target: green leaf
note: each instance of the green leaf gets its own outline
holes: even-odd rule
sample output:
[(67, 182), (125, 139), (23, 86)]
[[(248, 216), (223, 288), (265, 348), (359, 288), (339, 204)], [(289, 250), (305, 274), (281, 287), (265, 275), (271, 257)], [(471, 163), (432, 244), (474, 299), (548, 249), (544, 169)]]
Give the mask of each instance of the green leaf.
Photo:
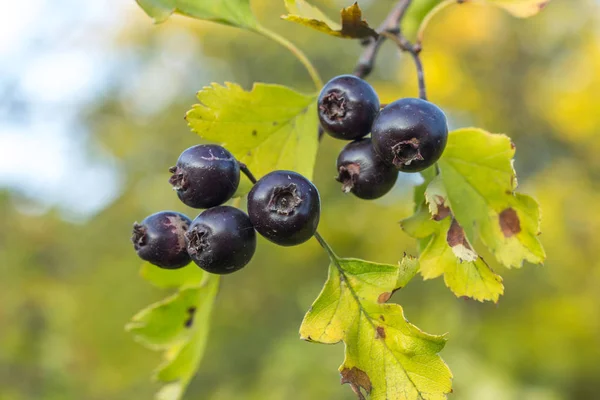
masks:
[(253, 14), (251, 9), (249, 0), (136, 0), (140, 7), (157, 23), (163, 22), (169, 18), (173, 13), (177, 13), (190, 17), (248, 29), (257, 29), (258, 23)]
[(540, 230), (540, 217), (539, 207), (535, 201), (529, 197), (514, 193), (517, 183), (512, 161), (515, 149), (508, 136), (492, 134), (479, 129), (469, 128), (454, 131), (450, 133), (447, 147), (438, 164), (440, 171), (440, 184), (447, 194), (448, 205), (456, 219), (463, 228), (469, 241), (473, 243), (478, 236), (502, 264), (508, 267), (520, 267), (525, 260), (534, 263), (542, 263), (545, 257), (545, 252), (538, 237)]
[(344, 362), (340, 368), (343, 383), (348, 383), (361, 399), (365, 399), (363, 391), (369, 394), (372, 400), (393, 399), (397, 400), (444, 399), (451, 390), (452, 373), (438, 354), (445, 345), (446, 337), (426, 334), (405, 320), (401, 305), (386, 303), (392, 293), (411, 279), (418, 267), (414, 259), (405, 259), (400, 266), (373, 263), (355, 259), (340, 259), (332, 254), (328, 279), (321, 293), (304, 318), (300, 331), (301, 339), (330, 345), (342, 341), (346, 344), (346, 354)]
[[(224, 87), (216, 84), (201, 90), (198, 94), (199, 104), (193, 106), (186, 116), (189, 126), (204, 139), (221, 143), (241, 162), (247, 165), (257, 179), (274, 170), (293, 170), (311, 179), (318, 146), (318, 118), (316, 106), (316, 96), (300, 94), (284, 86), (257, 83), (249, 93), (236, 84), (226, 83)], [(237, 195), (245, 194), (251, 187), (249, 180), (243, 179)]]
[(289, 14), (282, 16), (282, 19), (300, 24), (330, 35), (343, 38), (358, 39), (369, 37), (378, 37), (378, 33), (374, 29), (370, 27), (366, 21), (362, 19), (362, 12), (357, 3), (341, 10), (341, 25), (332, 21), (321, 11), (316, 7), (309, 4), (304, 0), (286, 0), (285, 4)]
[(440, 174), (433, 178), (430, 169), (424, 172), (425, 183), (415, 189), (416, 213), (400, 223), (404, 231), (419, 241), (420, 258), (420, 270), (424, 279), (432, 279), (443, 275), (446, 285), (458, 296), (467, 296), (480, 301), (489, 300), (496, 302), (503, 293), (502, 278), (493, 271), (477, 253), (473, 245), (478, 238), (495, 256), (499, 262), (508, 267), (520, 267), (524, 261), (540, 264), (546, 256), (538, 238), (540, 225), (540, 213), (538, 204), (531, 197), (513, 192), (517, 185), (512, 163), (514, 148), (509, 138), (503, 135), (494, 135), (479, 129), (470, 128), (450, 132), (447, 148), (438, 164)]
[(533, 16), (537, 14), (546, 7), (551, 0), (485, 0), (491, 3), (503, 8), (515, 16), (521, 18), (525, 18)]
[(136, 340), (152, 350), (163, 350), (165, 355), (165, 361), (158, 369), (155, 376), (159, 380), (168, 383), (157, 393), (157, 400), (179, 400), (198, 367), (206, 346), (210, 322), (210, 317), (218, 288), (219, 276), (206, 274), (206, 278), (199, 286), (182, 289), (166, 299), (150, 306), (136, 314), (125, 329), (132, 333)]
[(197, 286), (201, 284), (206, 277), (206, 273), (195, 264), (191, 263), (186, 267), (174, 270), (169, 270), (160, 268), (149, 263), (145, 263), (141, 268), (140, 273), (141, 276), (155, 286), (161, 288), (175, 288)]

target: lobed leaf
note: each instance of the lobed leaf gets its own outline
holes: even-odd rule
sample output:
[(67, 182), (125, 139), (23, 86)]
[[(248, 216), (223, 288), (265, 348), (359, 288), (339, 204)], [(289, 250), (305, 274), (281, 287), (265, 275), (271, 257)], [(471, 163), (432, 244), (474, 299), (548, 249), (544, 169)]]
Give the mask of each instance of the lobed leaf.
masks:
[(355, 259), (340, 259), (332, 254), (328, 279), (321, 293), (304, 318), (300, 331), (301, 338), (308, 341), (331, 344), (343, 341), (345, 345), (345, 359), (340, 369), (343, 383), (348, 383), (360, 399), (365, 399), (364, 391), (374, 400), (395, 399), (400, 400), (433, 399), (444, 399), (451, 390), (451, 372), (438, 354), (445, 345), (446, 337), (427, 334), (405, 320), (401, 305), (386, 303), (393, 292), (406, 284), (417, 272), (418, 264), (414, 258), (406, 257), (399, 266), (373, 263)]
[(250, 0), (136, 0), (138, 4), (157, 24), (165, 21), (174, 13), (176, 13), (190, 17), (248, 29), (256, 29), (258, 26), (258, 22), (255, 18), (250, 7)]
[(341, 25), (331, 20), (321, 11), (316, 7), (311, 5), (304, 0), (286, 0), (285, 4), (289, 14), (282, 16), (282, 19), (300, 24), (330, 35), (338, 37), (354, 39), (360, 39), (370, 37), (378, 37), (378, 33), (362, 18), (362, 11), (357, 3), (341, 10)]
[[(316, 109), (316, 96), (300, 94), (284, 86), (256, 83), (249, 93), (236, 84), (226, 83), (224, 87), (216, 84), (201, 90), (198, 94), (199, 104), (193, 106), (186, 116), (189, 126), (204, 139), (221, 143), (241, 162), (247, 165), (257, 179), (274, 170), (294, 170), (311, 180), (318, 146), (318, 117)], [(247, 193), (252, 185), (244, 178), (240, 183), (239, 195)]]
[(425, 183), (415, 189), (416, 213), (400, 223), (404, 231), (419, 241), (420, 257), (420, 270), (424, 279), (432, 279), (442, 275), (447, 286), (458, 296), (466, 296), (481, 301), (488, 300), (497, 302), (504, 289), (501, 277), (494, 272), (477, 253), (473, 245), (478, 238), (492, 252), (499, 262), (508, 267), (520, 267), (524, 261), (540, 264), (546, 256), (539, 240), (540, 217), (539, 206), (531, 197), (514, 192), (517, 184), (512, 162), (515, 150), (509, 138), (503, 135), (494, 135), (479, 129), (469, 128), (451, 132), (446, 150), (438, 163), (439, 175), (434, 177), (431, 169), (424, 171)]
[(206, 346), (210, 322), (210, 317), (218, 287), (219, 278), (215, 275), (205, 274), (205, 278), (202, 283), (194, 287), (183, 288), (173, 295), (164, 300), (151, 305), (134, 316), (131, 322), (126, 326), (126, 330), (132, 333), (135, 339), (150, 349), (164, 351), (165, 361), (158, 369), (155, 375), (156, 379), (167, 383), (159, 392), (156, 397), (160, 400), (179, 400), (198, 367)]
[(440, 184), (447, 194), (448, 205), (456, 219), (463, 228), (469, 241), (474, 242), (477, 235), (503, 265), (510, 267), (520, 267), (525, 260), (534, 263), (541, 263), (545, 258), (545, 253), (538, 236), (540, 232), (540, 218), (539, 205), (530, 197), (513, 193), (517, 186), (516, 176), (511, 162), (516, 149), (507, 136), (489, 133), (480, 129), (468, 128), (454, 131), (450, 134), (447, 147), (438, 164), (440, 172)]

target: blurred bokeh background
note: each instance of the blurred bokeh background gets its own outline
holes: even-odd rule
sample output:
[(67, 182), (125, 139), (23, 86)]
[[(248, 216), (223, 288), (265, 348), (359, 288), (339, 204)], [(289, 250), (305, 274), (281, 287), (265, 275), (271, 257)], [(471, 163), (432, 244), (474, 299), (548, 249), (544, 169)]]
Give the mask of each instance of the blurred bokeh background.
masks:
[[(314, 90), (303, 67), (282, 47), (254, 34), (178, 16), (156, 27), (133, 1), (22, 0), (3, 2), (0, 18), (0, 400), (116, 400), (149, 399), (159, 386), (148, 379), (161, 357), (135, 343), (122, 327), (138, 309), (165, 296), (138, 276), (139, 263), (129, 242), (131, 224), (158, 210), (173, 209), (195, 216), (196, 212), (181, 205), (167, 183), (168, 170), (182, 150), (199, 142), (181, 118), (195, 100), (195, 91), (212, 82), (234, 81), (249, 89), (253, 81), (285, 84), (306, 92)], [(473, 400), (547, 400), (599, 398), (600, 361), (600, 214), (596, 210), (600, 197), (600, 4), (594, 0), (554, 0), (540, 16), (521, 21), (494, 7), (464, 5), (450, 8), (434, 20), (426, 37), (423, 55), (430, 98), (448, 113), (452, 127), (477, 126), (511, 135), (517, 147), (516, 164), (522, 191), (536, 196), (543, 208), (543, 239), (548, 255), (546, 265), (510, 270), (491, 264), (505, 279), (506, 293), (495, 306), (455, 298), (440, 279), (424, 283), (419, 277), (393, 298), (404, 306), (407, 318), (428, 333), (449, 333), (449, 342), (442, 355), (455, 374), (453, 398)], [(327, 260), (315, 241), (295, 248), (279, 248), (262, 240), (251, 266), (223, 280), (206, 357), (185, 398), (209, 400), (354, 399), (351, 389), (340, 386), (337, 368), (343, 359), (343, 347), (308, 344), (298, 340), (299, 323), (325, 280)], [(410, 214), (413, 176), (403, 175), (393, 193), (376, 202), (364, 202), (342, 194), (333, 178), (335, 156), (344, 143), (326, 137), (319, 153), (315, 180), (324, 201), (320, 229), (340, 255), (394, 263), (405, 251), (414, 253), (415, 243), (399, 229), (397, 222)], [(359, 43), (331, 38), (278, 19), (284, 11), (281, 0), (253, 0), (253, 8), (262, 23), (287, 36), (307, 52), (325, 79), (351, 71), (360, 51)], [(371, 81), (385, 102), (417, 93), (414, 66), (389, 43), (383, 49)], [(393, 0), (361, 1), (367, 19), (376, 26), (393, 4)], [(333, 15), (349, 0), (313, 1)]]

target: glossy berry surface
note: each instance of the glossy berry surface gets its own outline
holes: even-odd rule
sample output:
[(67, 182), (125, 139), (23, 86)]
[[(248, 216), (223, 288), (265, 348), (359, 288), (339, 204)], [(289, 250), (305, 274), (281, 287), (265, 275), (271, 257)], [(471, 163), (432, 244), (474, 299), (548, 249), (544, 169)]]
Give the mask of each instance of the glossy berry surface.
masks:
[(318, 112), (321, 125), (325, 132), (335, 138), (345, 140), (353, 140), (363, 137), (371, 132), (371, 127), (380, 108), (380, 103), (377, 94), (370, 84), (363, 80), (352, 75), (343, 75), (332, 79), (323, 87), (318, 100)]
[(223, 204), (231, 198), (237, 189), (240, 181), (240, 170), (238, 162), (231, 153), (221, 146), (215, 145), (198, 145), (187, 149), (180, 155), (176, 165), (168, 170), (173, 174), (169, 180), (181, 201), (188, 206), (195, 208), (208, 208)]
[(442, 110), (435, 105), (427, 101), (413, 98), (405, 98), (391, 103), (380, 112), (373, 125), (372, 132), (373, 147), (385, 162), (404, 172), (415, 172), (423, 170), (433, 165), (441, 156), (446, 146), (448, 134), (448, 130), (446, 117)]
[(374, 150), (370, 138), (365, 138), (350, 143), (346, 145), (339, 155), (337, 161), (338, 176), (337, 180), (342, 183), (342, 188), (345, 193), (351, 192), (358, 197), (362, 199), (376, 199), (381, 197), (390, 191), (394, 185), (398, 176), (398, 172), (396, 168), (383, 162), (379, 156)]
[(248, 196), (248, 210), (250, 219), (258, 232), (270, 241), (283, 246), (291, 246), (300, 244), (310, 239), (314, 234), (318, 226), (320, 215), (320, 197), (317, 189), (310, 181), (300, 174), (290, 171), (274, 171), (261, 178), (253, 187)]
[(164, 211), (150, 215), (140, 223), (133, 224), (132, 240), (135, 250), (140, 258), (162, 268), (169, 269), (175, 269), (183, 267), (190, 263), (191, 260), (186, 249), (185, 234), (192, 221), (186, 216), (172, 211)]
[(248, 264), (254, 254), (256, 247), (256, 233), (247, 214), (236, 208), (228, 206), (218, 206), (204, 211), (194, 219), (186, 234), (187, 250), (193, 261), (205, 271), (216, 274), (228, 274), (239, 270)]

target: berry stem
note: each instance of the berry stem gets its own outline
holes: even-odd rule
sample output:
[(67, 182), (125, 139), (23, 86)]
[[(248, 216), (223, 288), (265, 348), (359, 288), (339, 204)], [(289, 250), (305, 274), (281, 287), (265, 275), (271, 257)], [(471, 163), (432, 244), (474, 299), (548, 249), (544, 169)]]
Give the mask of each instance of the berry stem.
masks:
[(425, 31), (434, 16), (448, 7), (455, 4), (463, 4), (468, 0), (444, 0), (430, 10), (421, 22), (417, 32), (415, 44), (420, 47), (424, 39)]
[(339, 258), (338, 257), (335, 253), (331, 247), (326, 241), (320, 234), (317, 230), (314, 235), (315, 239), (318, 241), (321, 246), (332, 260), (336, 260)]
[(261, 25), (257, 29), (256, 31), (264, 36), (273, 40), (289, 50), (305, 67), (318, 91), (323, 86), (323, 82), (321, 79), (319, 74), (314, 66), (310, 61), (306, 55), (295, 45), (287, 39), (273, 31)]
[(395, 42), (399, 49), (404, 52), (408, 52), (413, 58), (417, 72), (418, 83), (419, 89), (419, 97), (424, 100), (427, 100), (426, 88), (424, 71), (420, 56), (421, 49), (420, 45), (414, 45), (399, 32), (394, 33), (386, 32), (382, 32), (382, 35)]
[(258, 181), (257, 180), (250, 170), (248, 169), (247, 165), (238, 161), (238, 162), (240, 169), (249, 180), (254, 184)]

